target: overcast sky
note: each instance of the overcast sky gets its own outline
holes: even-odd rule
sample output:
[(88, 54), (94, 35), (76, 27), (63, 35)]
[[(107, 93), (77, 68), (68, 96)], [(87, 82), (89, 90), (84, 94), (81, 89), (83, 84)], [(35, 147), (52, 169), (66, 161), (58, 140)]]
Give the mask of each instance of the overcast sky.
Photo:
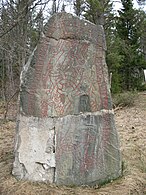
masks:
[[(114, 0), (116, 1), (114, 4), (114, 10), (119, 10), (122, 6), (120, 2), (120, 0), (116, 0), (118, 1)], [(138, 9), (139, 7), (139, 6), (136, 0), (133, 0), (134, 6), (134, 7)], [(70, 8), (69, 7), (71, 6), (66, 6), (67, 10), (65, 11), (70, 12)], [(145, 11), (146, 11), (146, 6), (142, 9)], [(71, 9), (72, 9), (72, 8), (71, 7)]]
[[(118, 2), (114, 3), (115, 9), (117, 10), (121, 8), (121, 3), (117, 1)], [(133, 3), (134, 3), (134, 7), (138, 8), (138, 5), (136, 0), (134, 0)]]
[[(114, 4), (114, 10), (116, 11), (120, 9), (121, 7), (122, 9), (122, 3), (121, 5), (120, 0), (115, 0), (116, 2)], [(71, 4), (69, 2), (67, 6), (66, 4), (66, 10), (65, 8), (66, 12), (73, 13), (73, 6), (69, 5)], [(138, 9), (139, 7), (139, 6), (136, 0), (133, 0), (134, 6), (134, 7)], [(51, 9), (52, 5), (52, 1), (50, 1), (49, 6)], [(146, 6), (145, 6), (141, 8), (144, 9), (142, 10), (146, 11)], [(49, 8), (45, 9), (46, 13), (47, 11), (47, 9)], [(72, 2), (71, 0), (69, 1)]]
[[(115, 10), (119, 10), (122, 6), (119, 0), (119, 3), (118, 0), (115, 4), (114, 2), (114, 8)], [(133, 0), (134, 6), (134, 7), (138, 9), (139, 7), (139, 6), (136, 0)], [(146, 11), (146, 6), (145, 7), (144, 5), (143, 10)]]

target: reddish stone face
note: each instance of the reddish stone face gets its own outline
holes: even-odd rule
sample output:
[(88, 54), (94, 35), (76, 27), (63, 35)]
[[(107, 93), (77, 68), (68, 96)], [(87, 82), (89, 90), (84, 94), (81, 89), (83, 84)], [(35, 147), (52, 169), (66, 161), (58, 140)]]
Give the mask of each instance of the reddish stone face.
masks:
[(108, 86), (107, 79), (108, 78), (105, 60), (105, 42), (102, 26), (97, 26), (67, 14), (58, 14), (57, 19), (51, 18), (45, 29), (45, 36), (41, 39), (39, 44), (35, 53), (34, 59), (31, 63), (32, 71), (31, 77), (27, 78), (25, 87), (27, 88), (23, 90), (21, 98), (23, 99), (27, 99), (27, 105), (22, 106), (24, 113), (31, 116), (45, 117), (52, 116), (65, 116), (69, 114), (77, 114), (88, 111), (95, 112), (104, 109), (111, 109), (111, 103)]

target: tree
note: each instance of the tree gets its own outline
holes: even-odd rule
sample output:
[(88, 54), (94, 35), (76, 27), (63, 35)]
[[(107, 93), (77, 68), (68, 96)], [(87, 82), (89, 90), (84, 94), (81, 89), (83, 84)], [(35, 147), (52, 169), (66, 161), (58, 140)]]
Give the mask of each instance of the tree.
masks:
[(119, 12), (119, 16), (117, 19), (116, 30), (117, 28), (117, 35), (120, 39), (121, 40), (120, 49), (120, 55), (123, 56), (119, 70), (119, 73), (122, 79), (122, 89), (126, 90), (137, 89), (138, 89), (142, 81), (141, 80), (142, 76), (141, 76), (143, 68), (145, 68), (146, 66), (146, 62), (144, 61), (144, 57), (143, 53), (140, 48), (140, 39), (142, 35), (142, 31), (141, 31), (144, 20), (143, 16), (141, 12), (133, 8), (132, 0), (121, 0), (123, 7)]
[[(30, 54), (34, 48), (38, 40), (39, 35), (41, 30), (40, 28), (43, 23), (42, 18), (43, 20), (42, 11), (45, 4), (49, 2), (49, 0), (44, 2), (44, 4), (42, 0), (30, 0), (32, 1), (24, 0), (4, 0), (0, 6), (0, 85), (1, 89), (0, 96), (6, 101), (12, 97), (19, 88), (19, 79), (21, 70), (23, 66), (26, 62)], [(35, 11), (39, 9), (39, 7), (40, 11)]]
[(143, 53), (145, 57), (145, 61), (146, 59), (146, 19), (144, 22), (143, 28), (143, 32), (141, 38), (141, 50)]
[(84, 8), (84, 0), (74, 0), (74, 7), (75, 13), (77, 16), (81, 16), (82, 12)]
[(146, 0), (137, 0), (138, 4), (140, 5), (144, 5), (146, 2)]
[(110, 1), (111, 0), (85, 0), (85, 6), (84, 13), (85, 11), (84, 17), (88, 20), (94, 23), (95, 24), (100, 24), (104, 25), (105, 23), (105, 21), (108, 16), (109, 10), (109, 6), (111, 10), (112, 4)]

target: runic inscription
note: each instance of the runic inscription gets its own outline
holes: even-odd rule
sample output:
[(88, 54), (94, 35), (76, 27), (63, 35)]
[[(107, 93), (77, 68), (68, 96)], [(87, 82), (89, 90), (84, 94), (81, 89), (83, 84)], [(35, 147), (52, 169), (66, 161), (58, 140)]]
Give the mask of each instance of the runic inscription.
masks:
[[(104, 57), (104, 44), (100, 44), (103, 39), (102, 28), (98, 29), (94, 29), (90, 28), (91, 24), (84, 22), (78, 26), (78, 18), (71, 21), (64, 16), (62, 16), (57, 27), (48, 25), (45, 29), (48, 29), (47, 34), (48, 37), (43, 37), (38, 46), (37, 54), (35, 57), (35, 70), (33, 73), (33, 80), (29, 77), (27, 81), (27, 90), (28, 94), (23, 96), (27, 99), (27, 106), (23, 105), (23, 111), (29, 115), (41, 117), (54, 116), (64, 116), (70, 114), (77, 114), (82, 111), (81, 107), (83, 96), (88, 96), (90, 101), (87, 106), (91, 108), (82, 108), (86, 111), (96, 112), (102, 109), (107, 109), (111, 108), (111, 103), (109, 100), (109, 94), (108, 90), (106, 66)], [(85, 37), (81, 37), (83, 28), (88, 28)], [(25, 93), (25, 89), (24, 91), (21, 93)]]

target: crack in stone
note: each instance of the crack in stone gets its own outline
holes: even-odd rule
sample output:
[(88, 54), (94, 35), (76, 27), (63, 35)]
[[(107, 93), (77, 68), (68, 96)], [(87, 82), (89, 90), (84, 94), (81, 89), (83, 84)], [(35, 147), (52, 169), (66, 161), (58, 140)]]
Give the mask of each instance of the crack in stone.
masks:
[(56, 136), (55, 127), (54, 125), (54, 130), (53, 143), (53, 153), (55, 153), (56, 147)]
[(64, 38), (62, 37), (56, 38), (52, 36), (49, 36), (49, 37), (45, 35), (42, 37), (45, 38), (46, 41), (49, 42), (50, 42), (50, 39), (53, 39), (57, 41), (61, 40), (65, 41), (72, 40), (81, 41), (91, 43), (94, 45), (99, 46), (97, 47), (101, 48), (106, 51), (106, 48), (99, 44), (93, 42), (92, 40), (88, 39), (81, 39), (74, 37), (73, 38), (69, 37)]

